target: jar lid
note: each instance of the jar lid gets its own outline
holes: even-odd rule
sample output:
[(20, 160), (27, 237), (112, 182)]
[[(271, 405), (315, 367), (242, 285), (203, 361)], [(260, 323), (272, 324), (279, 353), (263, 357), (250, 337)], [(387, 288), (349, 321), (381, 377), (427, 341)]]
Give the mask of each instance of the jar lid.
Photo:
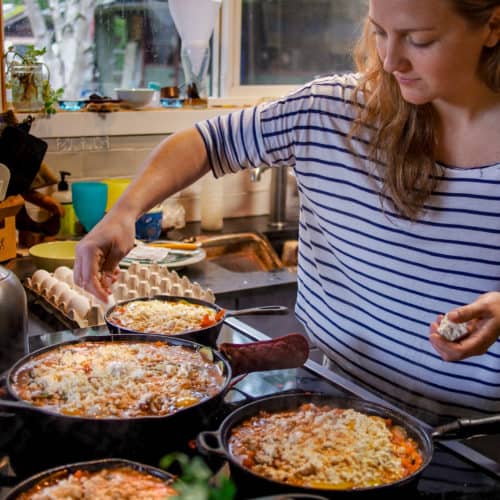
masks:
[(167, 87), (162, 87), (160, 90), (160, 97), (163, 98), (175, 98), (179, 97), (179, 88), (176, 86), (165, 86)]

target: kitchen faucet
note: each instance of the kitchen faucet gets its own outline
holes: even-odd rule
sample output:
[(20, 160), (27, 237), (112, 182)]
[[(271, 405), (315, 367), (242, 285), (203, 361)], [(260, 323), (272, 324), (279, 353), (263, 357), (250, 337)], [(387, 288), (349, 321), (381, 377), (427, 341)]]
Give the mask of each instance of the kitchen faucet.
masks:
[(287, 184), (287, 179), (288, 167), (272, 167), (263, 165), (250, 170), (250, 178), (252, 182), (259, 182), (261, 178), (262, 173), (268, 169), (271, 168), (271, 179), (270, 194), (271, 198), (270, 203), (270, 212), (269, 225), (274, 228), (279, 229), (283, 229), (286, 225), (286, 206)]

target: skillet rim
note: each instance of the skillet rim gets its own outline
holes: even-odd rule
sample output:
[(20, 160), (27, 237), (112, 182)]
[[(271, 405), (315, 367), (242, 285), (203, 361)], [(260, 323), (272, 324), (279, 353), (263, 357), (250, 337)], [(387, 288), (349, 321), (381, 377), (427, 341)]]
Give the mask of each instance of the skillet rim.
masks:
[[(186, 411), (193, 410), (217, 397), (224, 396), (230, 386), (232, 379), (232, 368), (226, 357), (217, 349), (185, 339), (156, 334), (136, 333), (130, 333), (116, 334), (110, 333), (105, 335), (89, 335), (43, 347), (24, 356), (16, 361), (8, 370), (5, 376), (6, 387), (10, 397), (23, 404), (25, 408), (13, 411), (30, 411), (39, 412), (47, 416), (78, 421), (87, 421), (103, 423), (116, 422), (134, 422), (165, 419), (171, 417), (178, 416)], [(16, 372), (32, 359), (44, 353), (71, 345), (89, 342), (137, 342), (149, 343), (161, 342), (171, 345), (180, 345), (198, 351), (209, 348), (214, 355), (213, 365), (219, 361), (223, 362), (225, 382), (217, 394), (204, 399), (193, 405), (182, 408), (175, 412), (165, 415), (149, 415), (133, 417), (96, 417), (68, 415), (33, 405), (19, 397), (13, 387), (13, 379)]]
[[(347, 495), (378, 492), (391, 488), (397, 488), (413, 481), (428, 467), (434, 455), (435, 446), (431, 435), (413, 416), (377, 403), (365, 400), (358, 397), (340, 396), (331, 395), (323, 392), (308, 391), (291, 394), (275, 394), (258, 398), (235, 409), (223, 420), (216, 431), (226, 458), (232, 465), (259, 480), (268, 482), (276, 487), (293, 488), (303, 493), (313, 492), (320, 495)], [(295, 485), (281, 481), (270, 479), (265, 476), (257, 474), (241, 464), (235, 457), (231, 451), (228, 443), (231, 430), (244, 420), (254, 415), (261, 409), (271, 411), (295, 407), (304, 402), (309, 402), (313, 400), (343, 402), (352, 406), (343, 406), (367, 413), (371, 409), (378, 413), (369, 413), (377, 416), (388, 417), (396, 421), (396, 425), (400, 425), (407, 431), (409, 436), (416, 440), (423, 457), (422, 465), (415, 472), (396, 481), (375, 486), (349, 489), (330, 489), (307, 486)], [(289, 401), (290, 406), (286, 405), (282, 408), (271, 409), (268, 407), (272, 402), (280, 400)]]
[(114, 329), (116, 333), (120, 334), (124, 333), (139, 334), (161, 335), (169, 337), (182, 339), (192, 334), (200, 334), (214, 328), (221, 327), (225, 319), (225, 313), (220, 320), (209, 326), (205, 327), (186, 330), (176, 333), (152, 332), (141, 331), (119, 325), (108, 318), (116, 308), (132, 302), (159, 300), (167, 302), (177, 302), (184, 301), (210, 308), (218, 312), (226, 310), (215, 303), (212, 303), (199, 298), (179, 296), (164, 294), (158, 294), (147, 297), (139, 297), (118, 301), (105, 312), (104, 317), (105, 322), (109, 330)]

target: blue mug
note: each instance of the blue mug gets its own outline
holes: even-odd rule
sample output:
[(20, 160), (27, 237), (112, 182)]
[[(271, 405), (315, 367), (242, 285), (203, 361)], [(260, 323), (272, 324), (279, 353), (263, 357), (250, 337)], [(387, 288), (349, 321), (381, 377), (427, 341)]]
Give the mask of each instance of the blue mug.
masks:
[(144, 214), (136, 221), (135, 226), (136, 238), (143, 240), (155, 240), (160, 238), (162, 230), (162, 211), (158, 212), (149, 212)]

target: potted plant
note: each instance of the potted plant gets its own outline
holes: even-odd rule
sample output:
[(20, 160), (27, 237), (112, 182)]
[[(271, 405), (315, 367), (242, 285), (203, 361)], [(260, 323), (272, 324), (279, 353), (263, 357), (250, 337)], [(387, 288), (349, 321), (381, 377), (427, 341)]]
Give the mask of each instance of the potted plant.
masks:
[(6, 62), (10, 56), (10, 61), (7, 65), (7, 87), (10, 88), (12, 95), (12, 103), (15, 110), (21, 112), (43, 112), (48, 115), (54, 114), (56, 111), (55, 103), (62, 97), (63, 91), (62, 87), (56, 90), (51, 87), (50, 82), (50, 73), (47, 65), (39, 60), (39, 57), (46, 53), (46, 48), (37, 49), (31, 44), (22, 55), (15, 51), (11, 45), (4, 56)]

